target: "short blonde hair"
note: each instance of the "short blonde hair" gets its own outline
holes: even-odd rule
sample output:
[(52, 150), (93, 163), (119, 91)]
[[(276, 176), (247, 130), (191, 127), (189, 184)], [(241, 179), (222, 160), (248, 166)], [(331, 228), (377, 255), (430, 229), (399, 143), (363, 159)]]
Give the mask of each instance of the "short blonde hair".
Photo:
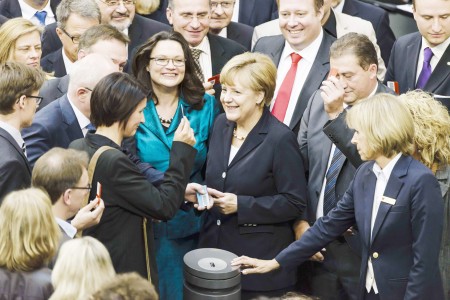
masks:
[(31, 188), (23, 190), (12, 192), (5, 197), (0, 208), (0, 267), (4, 267), (11, 271), (31, 271), (44, 267), (54, 255), (59, 244), (60, 230), (53, 215), (49, 196), (44, 192), (36, 188)]
[(79, 299), (85, 299), (102, 285), (112, 279), (115, 275), (115, 273), (109, 253), (105, 246), (93, 237), (82, 237), (65, 242), (60, 249), (52, 274), (52, 281), (55, 291), (50, 299), (70, 299), (74, 300)]
[(431, 169), (433, 164), (444, 165), (450, 164), (450, 116), (445, 106), (444, 106), (431, 95), (425, 92), (416, 90), (418, 91), (410, 91), (405, 94), (400, 95), (399, 98), (412, 114), (415, 130), (414, 140), (416, 148), (416, 152), (420, 157), (420, 161)]
[(41, 28), (35, 25), (30, 21), (26, 19), (22, 18), (14, 18), (4, 23), (0, 28), (0, 63), (3, 63), (9, 60), (13, 51), (15, 50), (15, 45), (17, 40), (24, 35), (34, 32), (41, 34), (42, 30)]
[(269, 106), (274, 94), (276, 83), (277, 70), (276, 67), (270, 58), (266, 55), (259, 53), (253, 53), (248, 52), (235, 56), (230, 60), (227, 63), (223, 68), (220, 75), (220, 80), (221, 84), (233, 85), (237, 82), (241, 82), (246, 86), (256, 92), (263, 92), (264, 96), (263, 103), (267, 106)]
[(375, 155), (382, 155), (386, 157), (390, 157), (400, 152), (407, 155), (412, 155), (414, 148), (413, 142), (414, 134), (414, 127), (412, 117), (407, 108), (395, 96), (388, 94), (376, 94), (376, 95), (360, 101), (348, 111), (346, 119), (348, 126), (362, 132), (366, 136), (368, 145), (368, 155), (371, 157)]

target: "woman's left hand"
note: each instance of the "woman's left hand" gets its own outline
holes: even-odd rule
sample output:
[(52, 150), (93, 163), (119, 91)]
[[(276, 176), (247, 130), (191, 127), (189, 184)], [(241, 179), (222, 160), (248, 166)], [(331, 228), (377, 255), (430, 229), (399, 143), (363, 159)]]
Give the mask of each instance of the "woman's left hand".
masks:
[(211, 196), (214, 201), (214, 206), (218, 207), (221, 212), (222, 213), (227, 215), (228, 214), (236, 213), (237, 211), (237, 195), (230, 193), (224, 193), (211, 188), (208, 188), (208, 194)]

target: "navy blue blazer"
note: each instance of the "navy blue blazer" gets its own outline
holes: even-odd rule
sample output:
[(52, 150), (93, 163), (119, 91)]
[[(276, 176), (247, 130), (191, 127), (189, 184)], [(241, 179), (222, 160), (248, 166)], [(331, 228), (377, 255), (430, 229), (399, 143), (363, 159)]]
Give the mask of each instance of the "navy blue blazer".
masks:
[(389, 21), (389, 14), (384, 9), (368, 3), (363, 2), (359, 0), (345, 0), (342, 12), (349, 15), (353, 16), (358, 17), (371, 22), (375, 31), (377, 40), (377, 44), (380, 46), (381, 56), (387, 68), (392, 48), (396, 38), (390, 26)]
[(23, 130), (22, 134), (27, 146), (27, 153), (30, 164), (33, 167), (38, 158), (53, 147), (57, 147), (68, 148), (69, 144), (73, 141), (84, 137), (78, 121), (66, 95), (54, 101), (41, 110), (37, 112), (31, 126)]
[(343, 198), (328, 215), (318, 220), (301, 238), (277, 255), (275, 259), (279, 262), (283, 269), (295, 266), (305, 261), (315, 253), (343, 233), (356, 222), (361, 234), (362, 252), (359, 299), (364, 299), (365, 283), (369, 257), (371, 257), (380, 298), (384, 300), (411, 299), (443, 299), (443, 288), (439, 270), (438, 261), (443, 224), (443, 203), (439, 185), (435, 177), (429, 169), (409, 156), (402, 156), (394, 167), (383, 195), (396, 200), (394, 205), (381, 202), (371, 235), (371, 224), (373, 201), (376, 183), (376, 177), (372, 170), (374, 162), (364, 163), (357, 171), (353, 181)]
[(63, 49), (61, 47), (60, 49), (42, 58), (40, 64), (43, 70), (48, 73), (53, 73), (52, 75), (56, 77), (62, 77), (66, 75), (67, 74), (62, 53)]
[(55, 100), (61, 97), (67, 93), (70, 77), (69, 75), (64, 75), (66, 76), (45, 81), (39, 92), (39, 96), (44, 97), (38, 108), (38, 111), (42, 110), (42, 109)]
[(254, 27), (274, 19), (278, 18), (278, 8), (275, 0), (243, 0), (239, 2), (239, 11), (238, 22)]
[[(222, 215), (216, 207), (205, 212), (205, 223), (200, 235), (199, 247), (209, 247), (223, 249), (239, 255), (247, 255), (264, 259), (273, 257), (293, 241), (294, 237), (291, 222), (301, 214), (306, 204), (306, 183), (302, 161), (295, 135), (289, 128), (274, 118), (266, 108), (263, 115), (247, 137), (230, 164), (228, 164), (233, 131), (235, 123), (227, 120), (225, 114), (218, 116), (215, 122), (209, 146), (206, 167), (206, 185), (220, 191), (237, 194), (238, 200), (238, 209), (236, 214)], [(296, 270), (282, 270), (271, 274), (241, 277), (243, 290), (266, 291), (284, 288), (294, 285), (296, 278)]]
[(227, 26), (227, 38), (232, 40), (240, 44), (245, 47), (247, 51), (251, 51), (251, 44), (254, 28), (245, 24), (233, 22), (229, 22), (231, 23)]
[(5, 195), (12, 191), (29, 187), (31, 183), (31, 170), (27, 160), (21, 148), (10, 134), (4, 129), (0, 128), (0, 205)]

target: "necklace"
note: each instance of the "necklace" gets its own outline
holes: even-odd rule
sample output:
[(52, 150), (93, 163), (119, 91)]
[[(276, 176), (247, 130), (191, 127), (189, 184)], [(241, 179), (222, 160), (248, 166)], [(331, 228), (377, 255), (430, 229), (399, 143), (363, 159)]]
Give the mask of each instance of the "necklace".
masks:
[(245, 137), (243, 136), (238, 136), (236, 133), (236, 128), (234, 128), (233, 133), (233, 137), (235, 137), (237, 139), (242, 141), (245, 140), (246, 136)]
[(173, 117), (169, 119), (165, 119), (158, 115), (158, 117), (161, 123), (166, 124), (171, 124), (173, 120)]

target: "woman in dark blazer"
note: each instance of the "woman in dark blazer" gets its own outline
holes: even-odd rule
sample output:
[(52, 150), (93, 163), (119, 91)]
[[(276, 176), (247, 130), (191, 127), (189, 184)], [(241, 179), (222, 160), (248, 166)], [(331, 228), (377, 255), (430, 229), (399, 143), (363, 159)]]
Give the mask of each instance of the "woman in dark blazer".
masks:
[[(217, 118), (213, 128), (207, 159), (206, 178), (209, 193), (214, 201), (214, 208), (206, 212), (206, 222), (200, 234), (200, 246), (220, 248), (240, 255), (248, 253), (260, 258), (268, 258), (275, 255), (294, 240), (291, 222), (300, 215), (305, 207), (306, 193), (304, 170), (296, 138), (292, 131), (269, 113), (268, 106), (273, 96), (276, 79), (276, 69), (270, 58), (262, 54), (254, 53), (244, 53), (233, 58), (226, 64), (221, 73), (222, 94), (220, 98), (226, 112)], [(268, 276), (251, 276), (243, 278), (242, 285), (244, 299), (261, 295), (279, 297), (297, 281), (295, 271), (280, 271)]]
[(233, 265), (251, 268), (243, 270), (243, 274), (265, 273), (273, 270), (288, 269), (300, 264), (344, 232), (356, 222), (361, 236), (362, 254), (358, 299), (370, 300), (375, 299), (387, 300), (408, 299), (444, 299), (442, 284), (438, 263), (438, 259), (443, 226), (443, 203), (438, 182), (430, 170), (411, 156), (413, 152), (414, 125), (411, 115), (405, 106), (394, 96), (386, 94), (378, 94), (353, 106), (346, 115), (348, 126), (356, 131), (351, 142), (356, 145), (362, 160), (369, 161), (359, 167), (349, 188), (335, 208), (309, 228), (301, 238), (293, 243), (271, 260), (264, 260), (242, 257), (235, 260)]
[[(109, 146), (114, 149), (107, 150), (99, 157), (92, 180), (92, 186), (96, 186), (97, 182), (102, 183), (102, 197), (105, 203), (105, 210), (99, 224), (84, 231), (83, 234), (93, 236), (102, 242), (108, 250), (117, 273), (130, 272), (135, 271), (158, 287), (152, 219), (167, 220), (173, 217), (184, 200), (185, 191), (192, 169), (196, 150), (191, 146), (196, 142), (188, 121), (184, 119), (176, 130), (170, 156), (170, 164), (158, 189), (149, 182), (120, 146), (123, 139), (134, 135), (139, 125), (144, 122), (143, 111), (147, 103), (147, 95), (141, 85), (126, 73), (112, 73), (101, 80), (93, 90), (91, 98), (91, 121), (97, 128), (95, 134), (89, 132), (84, 139), (74, 141), (69, 147), (76, 149), (86, 151), (91, 158), (100, 147)], [(96, 189), (92, 188), (89, 199), (96, 198)]]

